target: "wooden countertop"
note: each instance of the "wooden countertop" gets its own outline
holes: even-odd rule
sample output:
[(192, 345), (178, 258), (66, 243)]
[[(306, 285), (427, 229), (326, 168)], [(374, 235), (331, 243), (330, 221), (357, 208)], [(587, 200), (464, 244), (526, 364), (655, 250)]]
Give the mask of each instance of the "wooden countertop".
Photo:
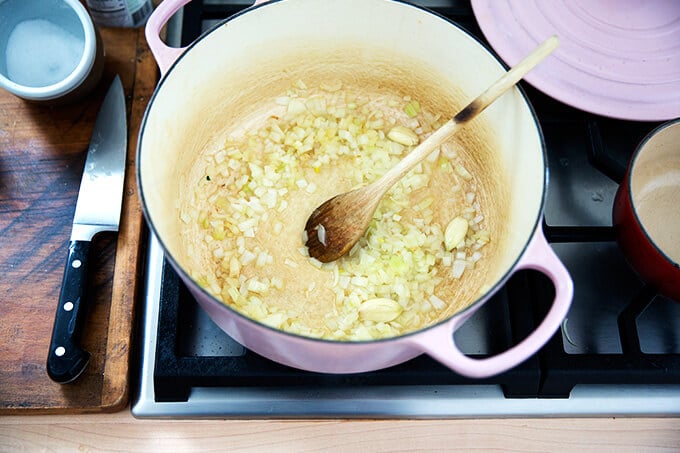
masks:
[[(552, 451), (578, 450), (617, 451), (680, 451), (680, 418), (517, 419), (449, 420), (309, 421), (241, 420), (135, 420), (128, 409), (127, 345), (101, 343), (97, 332), (103, 332), (102, 339), (117, 335), (124, 340), (129, 339), (131, 320), (122, 313), (109, 312), (112, 305), (129, 311), (136, 286), (136, 255), (141, 219), (134, 186), (129, 189), (124, 230), (116, 237), (104, 238), (98, 249), (99, 270), (94, 285), (102, 300), (90, 315), (98, 327), (84, 341), (92, 343), (95, 359), (83, 384), (67, 389), (46, 381), (43, 368), (51, 322), (60, 282), (74, 202), (93, 121), (107, 84), (115, 73), (121, 73), (128, 98), (130, 139), (136, 139), (140, 115), (156, 80), (154, 70), (140, 30), (102, 30), (110, 59), (101, 86), (90, 98), (77, 105), (58, 109), (26, 105), (5, 93), (0, 93), (0, 168), (7, 177), (0, 181), (0, 305), (12, 314), (23, 313), (14, 324), (0, 322), (0, 388), (5, 416), (0, 416), (0, 451), (178, 451), (201, 450), (238, 451), (415, 451), (419, 450)], [(122, 356), (112, 371), (105, 366), (108, 347)], [(107, 331), (106, 322), (120, 315), (124, 332)], [(32, 255), (20, 259), (19, 252), (28, 246)]]
[[(128, 403), (128, 373), (133, 334), (134, 308), (141, 266), (140, 245), (143, 221), (135, 177), (136, 142), (142, 115), (156, 83), (158, 70), (146, 44), (143, 29), (100, 29), (105, 51), (104, 71), (100, 82), (89, 95), (69, 105), (51, 106), (26, 102), (0, 89), (0, 414), (113, 411), (123, 409)], [(74, 383), (62, 386), (53, 382), (46, 375), (45, 366), (55, 312), (68, 251), (68, 241), (86, 153), (96, 118), (105, 93), (116, 75), (120, 75), (125, 92), (128, 121), (128, 156), (120, 229), (117, 234), (102, 233), (95, 238), (90, 254), (85, 323), (80, 345), (93, 356), (83, 375)]]
[(476, 450), (529, 452), (536, 451), (623, 452), (680, 451), (680, 419), (660, 418), (533, 419), (431, 420), (348, 421), (344, 420), (295, 421), (211, 420), (137, 420), (126, 410), (114, 414), (10, 416), (0, 418), (0, 451), (253, 451), (330, 452), (465, 451)]

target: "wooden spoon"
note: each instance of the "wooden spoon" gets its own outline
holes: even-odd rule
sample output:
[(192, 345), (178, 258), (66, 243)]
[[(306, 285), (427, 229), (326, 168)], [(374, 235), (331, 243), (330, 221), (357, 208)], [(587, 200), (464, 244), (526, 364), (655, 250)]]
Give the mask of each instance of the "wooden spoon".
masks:
[(389, 189), (407, 173), (453, 135), (461, 127), (474, 118), (516, 83), (556, 48), (560, 42), (557, 36), (551, 36), (523, 60), (511, 69), (452, 118), (410, 152), (407, 156), (375, 182), (360, 188), (333, 197), (316, 208), (310, 216), (305, 227), (307, 238), (306, 243), (310, 256), (322, 262), (334, 261), (348, 252), (359, 240), (365, 232), (382, 198)]

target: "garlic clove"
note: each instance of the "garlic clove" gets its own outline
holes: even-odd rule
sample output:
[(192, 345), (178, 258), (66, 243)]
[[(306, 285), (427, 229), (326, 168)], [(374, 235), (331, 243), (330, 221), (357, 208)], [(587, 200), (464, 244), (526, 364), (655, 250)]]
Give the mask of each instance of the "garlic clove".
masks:
[(413, 146), (418, 144), (419, 140), (418, 135), (413, 131), (405, 126), (397, 125), (388, 132), (387, 137), (391, 140), (402, 145), (407, 146)]
[(386, 298), (376, 298), (363, 301), (359, 307), (359, 316), (362, 321), (389, 322), (397, 318), (401, 313), (403, 309), (396, 301)]
[(458, 216), (449, 223), (445, 231), (444, 240), (445, 250), (450, 251), (459, 246), (465, 239), (468, 229), (468, 221), (462, 217)]

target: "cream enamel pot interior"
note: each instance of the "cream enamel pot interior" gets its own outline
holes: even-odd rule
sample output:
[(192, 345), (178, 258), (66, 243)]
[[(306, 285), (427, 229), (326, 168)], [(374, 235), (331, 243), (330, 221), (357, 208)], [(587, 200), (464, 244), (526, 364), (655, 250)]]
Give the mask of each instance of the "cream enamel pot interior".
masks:
[[(274, 329), (238, 313), (204, 291), (187, 273), (188, 257), (180, 239), (180, 221), (177, 205), (189, 165), (200, 151), (219, 142), (225, 127), (252, 113), (249, 106), (258, 105), (298, 79), (319, 80), (330, 77), (379, 84), (413, 94), (445, 115), (452, 115), (503, 73), (503, 65), (472, 37), (452, 23), (421, 8), (401, 2), (382, 0), (281, 0), (255, 6), (217, 25), (186, 49), (170, 49), (159, 40), (160, 29), (187, 0), (166, 0), (155, 10), (146, 27), (147, 40), (164, 75), (149, 104), (141, 128), (138, 151), (138, 179), (145, 217), (170, 261), (200, 305), (218, 326), (247, 348), (277, 362), (306, 370), (331, 373), (355, 373), (388, 367), (426, 353), (458, 373), (471, 377), (484, 377), (503, 372), (530, 357), (557, 331), (570, 306), (573, 289), (569, 274), (545, 240), (541, 228), (543, 202), (547, 178), (543, 142), (537, 120), (520, 89), (512, 89), (470, 124), (470, 130), (463, 134), (475, 150), (499, 203), (493, 254), (469, 306), (436, 323), (409, 334), (381, 340), (344, 342), (315, 339)], [(555, 287), (555, 299), (546, 317), (526, 339), (501, 354), (478, 360), (460, 353), (452, 334), (519, 269), (536, 269), (549, 276)], [(307, 212), (290, 214), (306, 219), (314, 206)]]

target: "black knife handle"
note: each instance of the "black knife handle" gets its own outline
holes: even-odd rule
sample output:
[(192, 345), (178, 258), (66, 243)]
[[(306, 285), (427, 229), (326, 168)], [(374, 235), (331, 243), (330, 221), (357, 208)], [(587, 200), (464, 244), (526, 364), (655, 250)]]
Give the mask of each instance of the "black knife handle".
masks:
[(76, 240), (71, 240), (69, 244), (69, 253), (63, 279), (59, 302), (56, 312), (50, 347), (47, 362), (47, 373), (53, 381), (63, 384), (74, 381), (85, 370), (91, 355), (79, 346), (79, 338), (83, 322), (85, 309), (85, 298), (87, 279), (87, 262), (90, 245), (90, 241)]

